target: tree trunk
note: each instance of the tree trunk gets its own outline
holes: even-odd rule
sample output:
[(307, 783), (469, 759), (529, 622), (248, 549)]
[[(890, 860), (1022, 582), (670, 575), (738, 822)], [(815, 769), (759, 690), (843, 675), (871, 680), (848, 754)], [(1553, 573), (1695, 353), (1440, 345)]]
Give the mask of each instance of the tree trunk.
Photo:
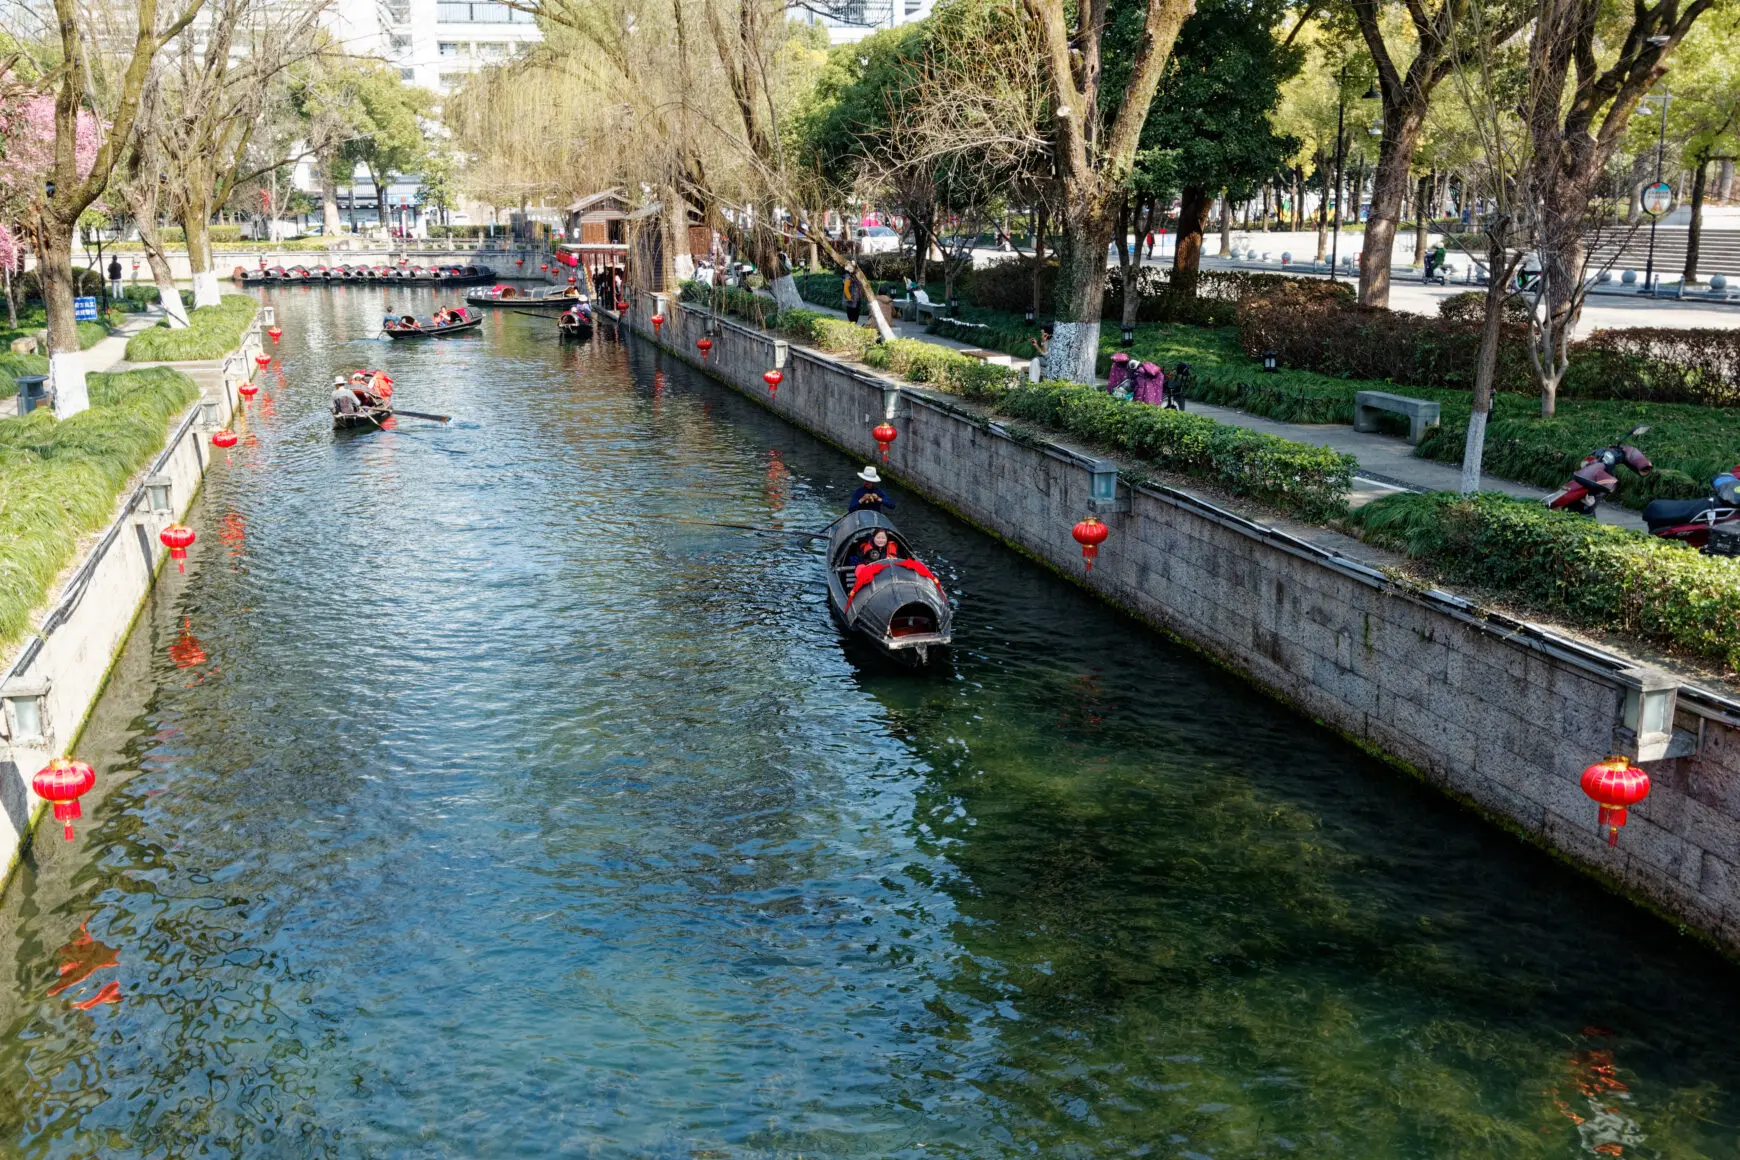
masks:
[(209, 237), (209, 215), (196, 185), (189, 188), (194, 204), (187, 207), (181, 215), (192, 278), (194, 308), (218, 306), (220, 298), (216, 273), (211, 267), (211, 249)]
[(1191, 297), (1195, 295), (1204, 237), (1212, 207), (1212, 196), (1206, 188), (1198, 186), (1186, 186), (1182, 193), (1171, 280), (1171, 289)]
[(186, 308), (173, 278), (167, 255), (163, 250), (155, 219), (154, 203), (148, 211), (137, 216), (138, 230), (149, 268), (159, 292), (161, 303), (166, 313), (169, 329), (185, 328), (188, 324)]
[(1045, 241), (1049, 216), (1048, 207), (1042, 204), (1035, 208), (1033, 215), (1034, 229), (1034, 251), (1032, 271), (1032, 308), (1035, 319), (1041, 317), (1043, 305), (1041, 301), (1041, 281), (1045, 260)]
[(1423, 267), (1424, 257), (1429, 244), (1429, 207), (1431, 203), (1432, 189), (1435, 183), (1435, 175), (1429, 174), (1420, 178), (1417, 187), (1417, 195), (1414, 252), (1412, 266), (1418, 268)]
[[(1372, 203), (1360, 256), (1359, 302), (1366, 305), (1388, 307), (1390, 272), (1396, 230), (1410, 193), (1409, 170), (1417, 147), (1429, 99), (1423, 92), (1415, 103), (1393, 105), (1384, 110), (1378, 162), (1373, 173)], [(1355, 223), (1358, 219), (1361, 199), (1357, 189), (1352, 201)]]
[(342, 223), (339, 211), (337, 196), (337, 182), (334, 168), (337, 164), (336, 160), (330, 159), (320, 164), (322, 211), (322, 226), (324, 237), (335, 238), (342, 232)]
[(1224, 257), (1230, 256), (1231, 248), (1232, 209), (1228, 191), (1223, 187), (1220, 196), (1221, 209), (1220, 222), (1220, 244), (1218, 255)]
[(1078, 204), (1065, 216), (1058, 249), (1059, 269), (1054, 299), (1056, 319), (1047, 352), (1045, 378), (1091, 384), (1095, 379), (1108, 250), (1116, 219), (1098, 207)]
[(1732, 196), (1735, 174), (1735, 159), (1726, 157), (1719, 160), (1716, 194), (1717, 203), (1726, 204)]
[(39, 223), (38, 273), (46, 312), (50, 367), (50, 386), (54, 393), (54, 408), (57, 419), (65, 419), (89, 409), (84, 363), (75, 320), (74, 298), (76, 294), (71, 257), (72, 228), (45, 212)]
[(1493, 272), (1486, 288), (1481, 341), (1478, 353), (1469, 424), (1466, 433), (1460, 485), (1463, 494), (1479, 491), (1482, 473), (1485, 429), (1491, 409), (1503, 323), (1503, 309), (1508, 290), (1510, 263), (1502, 241), (1503, 229), (1488, 234), (1488, 269)]
[(18, 330), (16, 292), (12, 274), (11, 262), (7, 262), (3, 267), (4, 287), (7, 302), (9, 329)]
[(1136, 274), (1139, 264), (1143, 236), (1138, 231), (1134, 244), (1137, 261), (1131, 260), (1131, 245), (1128, 235), (1131, 223), (1129, 200), (1127, 195), (1121, 202), (1117, 224), (1116, 244), (1120, 267), (1121, 307), (1121, 324), (1126, 327), (1135, 325), (1137, 312)]
[(1643, 214), (1641, 195), (1646, 183), (1642, 182), (1635, 182), (1630, 186), (1628, 205), (1626, 217), (1626, 224), (1636, 226), (1640, 221)]
[(1702, 224), (1702, 214), (1707, 188), (1708, 159), (1700, 154), (1692, 158), (1694, 167), (1690, 201), (1690, 221), (1688, 227), (1685, 263), (1682, 275), (1682, 288), (1699, 280), (1698, 267), (1699, 262)]
[(1317, 166), (1320, 182), (1320, 202), (1317, 214), (1316, 247), (1315, 263), (1324, 263), (1328, 255), (1328, 243), (1327, 232), (1329, 212), (1329, 190), (1330, 176), (1328, 168), (1319, 157)]

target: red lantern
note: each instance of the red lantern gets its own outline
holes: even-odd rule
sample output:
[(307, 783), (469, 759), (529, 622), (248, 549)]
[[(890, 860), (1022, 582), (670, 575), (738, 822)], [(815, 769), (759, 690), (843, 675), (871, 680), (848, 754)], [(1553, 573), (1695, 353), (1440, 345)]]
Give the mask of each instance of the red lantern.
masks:
[(516, 266), (523, 268), (526, 259), (522, 258), (516, 259)]
[(776, 395), (778, 386), (783, 380), (783, 373), (775, 368), (764, 372), (763, 379), (769, 385), (770, 393)]
[(37, 796), (53, 804), (55, 818), (64, 824), (65, 839), (70, 842), (74, 836), (72, 822), (82, 816), (78, 799), (94, 786), (95, 776), (93, 768), (87, 763), (57, 758), (35, 774), (32, 785)]
[(160, 540), (169, 549), (170, 557), (178, 562), (178, 570), (184, 574), (187, 549), (195, 542), (196, 536), (192, 529), (177, 523), (165, 527), (160, 533)]
[(258, 392), (259, 388), (254, 384), (250, 382), (245, 382), (238, 387), (238, 393), (246, 400), (251, 400)]
[(283, 334), (282, 330), (274, 325), (268, 328), (267, 333), (275, 344), (278, 342)]
[(1596, 763), (1584, 769), (1580, 782), (1583, 792), (1598, 804), (1598, 829), (1606, 831), (1609, 846), (1616, 846), (1618, 829), (1628, 823), (1628, 808), (1642, 801), (1649, 794), (1651, 786), (1648, 774), (1635, 766), (1625, 756), (1611, 756), (1605, 761)]
[(654, 314), (649, 318), (655, 333), (655, 339), (659, 336), (662, 326), (666, 320), (662, 314)]
[(872, 432), (873, 437), (876, 441), (884, 463), (886, 463), (890, 446), (898, 436), (897, 430), (892, 424), (885, 421), (874, 428)]
[(570, 276), (567, 280), (568, 284), (571, 286), (577, 285), (578, 280), (576, 276)]
[(1109, 528), (1095, 517), (1091, 515), (1073, 527), (1072, 532), (1073, 537), (1081, 546), (1086, 571), (1091, 572), (1094, 560), (1097, 556), (1099, 547), (1109, 536)]
[(271, 362), (271, 356), (262, 353), (255, 356), (254, 360), (259, 368), (263, 369)]
[(713, 341), (705, 336), (697, 340), (696, 345), (701, 352), (704, 362), (706, 361), (713, 346)]
[(540, 265), (540, 271), (547, 273), (549, 269), (549, 265), (545, 263)]
[(226, 450), (226, 465), (231, 462), (228, 450), (238, 443), (238, 437), (232, 430), (223, 429), (213, 433), (212, 438), (213, 445)]

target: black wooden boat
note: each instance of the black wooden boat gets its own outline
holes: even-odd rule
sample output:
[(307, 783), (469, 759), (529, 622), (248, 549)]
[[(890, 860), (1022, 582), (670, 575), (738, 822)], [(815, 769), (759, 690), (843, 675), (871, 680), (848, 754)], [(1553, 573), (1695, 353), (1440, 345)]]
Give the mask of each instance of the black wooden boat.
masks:
[(461, 316), (458, 320), (438, 325), (428, 318), (413, 318), (408, 325), (403, 319), (411, 316), (388, 316), (383, 323), (383, 330), (391, 339), (423, 338), (448, 335), (477, 328), (482, 324), (482, 314), (469, 308), (460, 308), (455, 312)]
[[(828, 530), (827, 583), (830, 609), (837, 624), (887, 657), (907, 666), (925, 665), (952, 641), (952, 610), (941, 584), (912, 554), (909, 542), (883, 513), (860, 510), (846, 515)], [(885, 530), (898, 551), (891, 559), (857, 566), (849, 561), (878, 529)]]
[(334, 430), (352, 430), (356, 429), (375, 430), (383, 429), (385, 424), (395, 414), (390, 406), (360, 408), (355, 414), (333, 413)]
[(567, 311), (558, 316), (557, 321), (559, 338), (580, 340), (592, 337), (594, 327), (594, 323), (589, 311), (582, 313)]
[(587, 297), (576, 287), (570, 286), (529, 289), (508, 285), (499, 284), (486, 288), (474, 289), (466, 294), (465, 299), (468, 305), (485, 308), (501, 307), (566, 309), (578, 301), (586, 301)]

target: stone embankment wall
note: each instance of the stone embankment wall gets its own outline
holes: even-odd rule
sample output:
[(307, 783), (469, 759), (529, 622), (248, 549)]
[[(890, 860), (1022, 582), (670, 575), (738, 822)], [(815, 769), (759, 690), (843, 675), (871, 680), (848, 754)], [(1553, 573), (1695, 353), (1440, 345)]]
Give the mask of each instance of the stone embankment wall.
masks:
[[(895, 382), (656, 295), (632, 302), (626, 324), (652, 341), (651, 315), (663, 313), (660, 346), (822, 438), (872, 461), (871, 427), (889, 415), (900, 432), (889, 457), (888, 474), (1244, 675), (1274, 696), (1441, 787), (1640, 900), (1740, 954), (1740, 703), (1715, 693), (1682, 686), (1657, 670), (1478, 608), (1445, 592), (1420, 592), (1305, 540), (1256, 524), (1174, 489), (1117, 484), (1112, 502), (1093, 500), (1091, 467), (1108, 466), (1064, 445), (1016, 437), (947, 396)], [(1612, 752), (1637, 753), (1639, 747), (1684, 755), (1643, 762), (1655, 786), (1611, 848), (1597, 832), (1595, 806), (1579, 789), (1581, 770)], [(1093, 509), (1110, 525), (1110, 536), (1088, 576), (1070, 528)], [(1670, 695), (1672, 728), (1637, 732), (1625, 726), (1627, 702), (1655, 704)], [(771, 367), (783, 368), (784, 380), (771, 396), (761, 376)], [(695, 344), (705, 335), (715, 344), (704, 363)]]
[(0, 864), (10, 876), (38, 811), (46, 808), (29, 788), (33, 775), (55, 756), (75, 755), (76, 740), (168, 552), (157, 537), (162, 528), (186, 515), (212, 462), (211, 432), (228, 423), (239, 398), (235, 389), (248, 380), (261, 345), (261, 318), (258, 314), (240, 350), (212, 363), (179, 365), (205, 386), (203, 394), (171, 428), (163, 451), (119, 503), (115, 517), (60, 590), (36, 637), (23, 644), (0, 671)]

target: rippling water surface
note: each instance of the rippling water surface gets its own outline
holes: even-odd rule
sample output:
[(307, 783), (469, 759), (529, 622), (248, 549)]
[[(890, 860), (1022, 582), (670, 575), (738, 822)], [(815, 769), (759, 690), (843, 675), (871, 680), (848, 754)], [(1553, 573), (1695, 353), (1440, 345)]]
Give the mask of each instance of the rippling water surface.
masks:
[[(1736, 970), (1656, 922), (904, 492), (896, 515), (961, 599), (955, 667), (929, 676), (883, 671), (846, 652), (829, 623), (811, 548), (682, 522), (696, 518), (815, 528), (842, 510), (856, 464), (684, 369), (609, 338), (560, 349), (548, 323), (503, 312), (473, 336), (395, 346), (372, 336), (385, 308), (427, 307), (429, 295), (348, 288), (273, 292), (286, 335), (230, 467), (216, 471), (192, 518), (200, 537), (186, 576), (164, 576), (78, 749), (101, 773), (75, 844), (44, 828), (0, 908), (0, 1152), (30, 1156), (493, 1157), (1731, 1157), (1740, 1154)], [(326, 382), (357, 364), (389, 369), (402, 405), (459, 419), (358, 435), (329, 429)]]

